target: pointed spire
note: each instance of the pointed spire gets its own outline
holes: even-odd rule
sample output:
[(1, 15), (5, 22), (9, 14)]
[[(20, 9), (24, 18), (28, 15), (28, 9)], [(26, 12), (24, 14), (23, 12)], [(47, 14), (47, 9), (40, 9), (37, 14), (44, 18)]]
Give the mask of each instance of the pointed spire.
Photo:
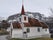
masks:
[(23, 2), (23, 0), (22, 1), (22, 6), (21, 15), (25, 15), (24, 7)]

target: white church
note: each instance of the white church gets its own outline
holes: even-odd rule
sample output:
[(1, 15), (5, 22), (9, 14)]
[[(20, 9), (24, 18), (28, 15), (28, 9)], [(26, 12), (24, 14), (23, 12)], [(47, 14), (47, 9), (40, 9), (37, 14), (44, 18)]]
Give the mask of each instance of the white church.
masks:
[(39, 21), (38, 19), (30, 18), (29, 16), (25, 15), (24, 5), (22, 3), (22, 8), (20, 16), (18, 18), (13, 20), (9, 20), (9, 21), (11, 24), (9, 28), (6, 30), (9, 31), (12, 38), (32, 38), (45, 37), (50, 36), (49, 29), (48, 25), (43, 22)]

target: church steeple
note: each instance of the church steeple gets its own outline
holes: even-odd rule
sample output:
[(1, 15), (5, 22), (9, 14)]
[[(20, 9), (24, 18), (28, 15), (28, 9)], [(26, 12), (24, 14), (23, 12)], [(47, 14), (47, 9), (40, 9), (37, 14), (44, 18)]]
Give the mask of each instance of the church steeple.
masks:
[(25, 15), (24, 4), (23, 0), (22, 0), (22, 4), (21, 15), (21, 22), (26, 23), (28, 23), (28, 16)]
[(23, 0), (22, 0), (22, 4), (21, 15), (25, 15), (24, 4), (23, 5)]

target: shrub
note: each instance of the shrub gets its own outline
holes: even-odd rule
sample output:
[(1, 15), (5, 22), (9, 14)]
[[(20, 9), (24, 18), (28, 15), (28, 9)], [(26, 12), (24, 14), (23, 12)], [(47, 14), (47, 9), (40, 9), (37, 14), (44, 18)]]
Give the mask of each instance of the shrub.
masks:
[(9, 34), (9, 32), (1, 30), (0, 33), (0, 35), (5, 35)]

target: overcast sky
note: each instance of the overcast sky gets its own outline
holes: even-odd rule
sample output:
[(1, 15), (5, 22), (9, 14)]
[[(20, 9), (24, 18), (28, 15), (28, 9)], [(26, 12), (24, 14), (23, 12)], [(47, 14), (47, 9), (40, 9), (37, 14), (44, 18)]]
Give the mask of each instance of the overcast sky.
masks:
[[(26, 13), (27, 11), (32, 12), (40, 12), (41, 14), (45, 14), (45, 16), (49, 16), (50, 15), (49, 11), (50, 10), (48, 9), (53, 7), (53, 0), (24, 0), (24, 6)], [(11, 15), (16, 14), (21, 12), (22, 0), (0, 0), (0, 17), (7, 17)]]

